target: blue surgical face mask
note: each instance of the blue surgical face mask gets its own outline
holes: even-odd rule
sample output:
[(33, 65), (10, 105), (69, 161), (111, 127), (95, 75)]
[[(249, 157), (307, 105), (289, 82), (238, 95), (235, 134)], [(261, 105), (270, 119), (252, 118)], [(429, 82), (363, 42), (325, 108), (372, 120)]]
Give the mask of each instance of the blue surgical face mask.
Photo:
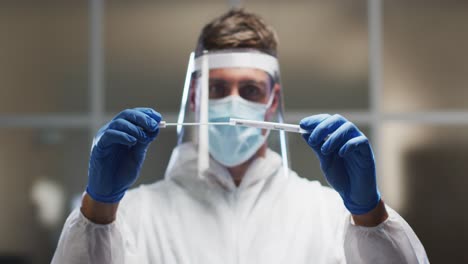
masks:
[[(268, 134), (262, 136), (262, 129), (238, 126), (209, 126), (209, 152), (216, 161), (227, 167), (232, 167), (240, 164), (246, 161), (253, 156), (264, 143)], [(256, 103), (248, 101), (236, 95), (232, 95), (221, 99), (209, 99), (209, 110), (208, 117), (210, 122), (229, 122), (229, 118), (237, 118), (261, 121), (264, 121), (266, 112), (272, 103), (273, 94), (267, 104)]]

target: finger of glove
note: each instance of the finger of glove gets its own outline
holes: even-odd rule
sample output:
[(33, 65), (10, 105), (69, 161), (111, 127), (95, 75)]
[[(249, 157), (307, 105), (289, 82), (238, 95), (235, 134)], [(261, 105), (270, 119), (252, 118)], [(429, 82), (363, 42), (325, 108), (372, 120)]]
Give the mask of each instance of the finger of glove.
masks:
[(329, 134), (331, 134), (342, 125), (346, 122), (348, 121), (340, 115), (334, 115), (324, 120), (318, 124), (311, 134), (308, 141), (309, 145), (314, 146), (320, 145), (325, 139)]
[(151, 108), (139, 107), (138, 108), (134, 108), (134, 110), (136, 110), (142, 112), (146, 114), (153, 119), (158, 123), (162, 120), (162, 115), (158, 112)]
[(312, 132), (316, 127), (318, 125), (324, 120), (330, 117), (330, 115), (328, 114), (317, 114), (319, 115), (315, 115), (307, 117), (302, 119), (299, 124), (302, 129)]
[[(313, 131), (316, 127), (318, 125), (324, 120), (330, 117), (332, 117), (328, 114), (317, 114), (319, 115), (315, 115), (307, 117), (302, 119), (299, 124), (301, 128), (309, 131)], [(322, 155), (320, 152), (320, 148), (315, 147), (317, 146), (312, 146), (309, 142), (310, 137), (312, 133), (306, 133), (301, 135), (311, 148), (315, 151), (318, 156)]]
[(160, 130), (159, 131), (159, 127), (156, 131), (148, 132), (147, 134), (149, 142), (153, 141), (157, 136), (158, 135)]
[(325, 166), (325, 164), (321, 164), (327, 160), (325, 155), (321, 153), (320, 146), (321, 145), (314, 146), (310, 145), (308, 141), (309, 141), (310, 133), (308, 134), (302, 134), (302, 136), (307, 143), (312, 149), (314, 151), (322, 166)]
[(321, 152), (326, 155), (333, 152), (341, 147), (352, 138), (357, 137), (361, 134), (357, 128), (353, 123), (349, 122), (346, 122), (343, 124), (332, 133), (322, 146), (321, 148)]
[(140, 141), (146, 141), (148, 137), (146, 133), (140, 128), (128, 121), (124, 119), (119, 118), (119, 119), (114, 120), (109, 124), (109, 128), (115, 130), (123, 132), (132, 136), (136, 138)]
[[(159, 133), (159, 127), (153, 131), (150, 131), (146, 133), (147, 137), (147, 140), (143, 142), (139, 142), (135, 147), (137, 151), (138, 152), (142, 153), (146, 152), (146, 150), (151, 142), (156, 138)], [(146, 108), (138, 107), (140, 108), (135, 108), (135, 110), (140, 111), (146, 114), (152, 118), (159, 124), (159, 123), (162, 119), (162, 115), (154, 110), (150, 108)]]
[(152, 143), (159, 133), (159, 129), (154, 132), (148, 132), (147, 134), (148, 138), (144, 141), (137, 142), (137, 143), (134, 147), (137, 153), (145, 153), (150, 144)]
[(142, 112), (134, 109), (127, 109), (118, 114), (114, 119), (114, 120), (119, 118), (124, 119), (132, 123), (133, 124), (142, 128), (146, 131), (155, 132), (158, 128), (158, 122), (145, 113)]
[(353, 154), (358, 153), (360, 157), (369, 157), (373, 156), (369, 141), (366, 136), (363, 135), (358, 137), (353, 138), (348, 141), (341, 147), (339, 151), (339, 155), (342, 157), (348, 157)]
[(100, 149), (104, 149), (116, 144), (128, 146), (132, 146), (136, 144), (138, 140), (134, 137), (124, 132), (116, 130), (111, 129), (107, 129), (101, 136), (97, 141), (97, 145)]

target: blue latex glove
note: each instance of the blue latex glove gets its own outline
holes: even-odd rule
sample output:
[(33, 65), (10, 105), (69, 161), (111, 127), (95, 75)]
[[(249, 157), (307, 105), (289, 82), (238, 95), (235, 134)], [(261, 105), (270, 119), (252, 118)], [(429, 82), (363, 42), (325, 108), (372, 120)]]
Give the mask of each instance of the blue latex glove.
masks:
[(120, 201), (124, 195), (126, 191), (137, 179), (144, 160), (148, 146), (157, 137), (159, 130), (158, 125), (161, 120), (161, 115), (155, 111), (149, 108), (126, 109), (100, 129), (94, 139), (89, 163), (87, 192), (94, 200), (105, 203), (114, 203)]
[(328, 182), (341, 196), (347, 209), (354, 215), (358, 215), (367, 213), (376, 207), (380, 200), (380, 194), (377, 187), (376, 180), (376, 173), (374, 157), (369, 141), (366, 137), (355, 125), (339, 115), (334, 115), (322, 114), (304, 118), (300, 123), (300, 127), (312, 133), (302, 135), (308, 144), (315, 152), (320, 161), (322, 170)]

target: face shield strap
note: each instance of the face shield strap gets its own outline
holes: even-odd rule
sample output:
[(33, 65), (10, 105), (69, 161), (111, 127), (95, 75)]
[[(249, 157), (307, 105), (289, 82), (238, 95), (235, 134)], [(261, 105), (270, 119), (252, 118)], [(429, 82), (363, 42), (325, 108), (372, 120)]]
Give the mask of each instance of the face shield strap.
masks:
[[(280, 145), (281, 154), (283, 166), (283, 169), (285, 177), (288, 178), (289, 176), (289, 169), (290, 165), (289, 160), (289, 149), (287, 135), (285, 131), (279, 131)], [(285, 123), (284, 118), (285, 106), (284, 108), (283, 86), (279, 91), (279, 98), (277, 112), (277, 118), (279, 123)], [(279, 74), (276, 76), (278, 77), (277, 82), (280, 83)], [(279, 65), (278, 64), (278, 74), (280, 71)]]
[[(198, 101), (197, 105), (199, 116), (198, 115), (199, 122), (204, 123), (208, 123), (208, 108), (209, 92), (208, 88), (209, 84), (209, 60), (205, 57), (201, 57), (201, 82), (200, 89), (198, 93)], [(209, 167), (209, 149), (208, 126), (199, 126), (198, 129), (198, 177), (203, 178), (206, 171)]]
[[(190, 55), (190, 56), (187, 68), (186, 74), (181, 102), (177, 122), (178, 124), (184, 123), (185, 117), (185, 111), (189, 96), (189, 92), (191, 84), (191, 77), (192, 73), (194, 70), (194, 63), (195, 55), (193, 51)], [(184, 130), (183, 126), (179, 125), (177, 128), (178, 145), (182, 143), (182, 140), (184, 136)]]
[[(288, 149), (289, 149), (287, 137), (287, 135), (285, 131), (279, 131), (280, 143), (281, 154), (283, 166), (284, 174), (287, 179), (289, 175), (289, 165), (290, 167), (289, 160), (289, 153)], [(282, 98), (282, 93), (280, 96), (280, 100), (278, 104), (277, 118), (279, 123), (284, 123), (284, 114), (283, 116), (284, 110), (284, 106)]]

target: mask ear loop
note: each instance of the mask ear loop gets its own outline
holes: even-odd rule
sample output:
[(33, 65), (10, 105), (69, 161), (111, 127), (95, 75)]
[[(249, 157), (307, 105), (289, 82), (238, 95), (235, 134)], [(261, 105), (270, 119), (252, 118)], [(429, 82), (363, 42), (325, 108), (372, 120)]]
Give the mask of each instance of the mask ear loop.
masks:
[(266, 105), (266, 109), (268, 110), (271, 106), (273, 102), (275, 95), (275, 93), (272, 93), (270, 96), (270, 97)]
[[(271, 106), (275, 97), (275, 93), (272, 93), (270, 96), (270, 97), (266, 105), (265, 106), (265, 116), (268, 110)], [(264, 142), (266, 141), (270, 133), (270, 130), (267, 130), (265, 135), (264, 136)]]

